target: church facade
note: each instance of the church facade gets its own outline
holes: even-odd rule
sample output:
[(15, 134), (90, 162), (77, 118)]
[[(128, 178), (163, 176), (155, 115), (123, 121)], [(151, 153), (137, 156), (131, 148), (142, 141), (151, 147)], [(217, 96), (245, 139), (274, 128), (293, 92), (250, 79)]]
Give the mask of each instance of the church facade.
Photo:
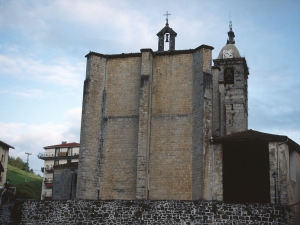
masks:
[[(214, 199), (223, 201), (223, 145), (235, 139), (220, 139), (242, 132), (248, 131), (248, 86), (247, 82), (249, 73), (246, 59), (241, 57), (235, 43), (231, 23), (227, 43), (221, 51), (217, 59), (212, 60), (212, 54), (213, 46), (203, 45), (191, 50), (175, 50), (175, 40), (177, 33), (170, 27), (167, 20), (165, 27), (158, 34), (158, 52), (151, 49), (142, 49), (139, 53), (108, 55), (92, 52), (87, 55), (87, 67), (84, 85), (79, 163), (76, 199), (119, 199), (184, 200)], [(164, 50), (164, 43), (169, 43), (169, 50)], [(272, 187), (268, 181), (269, 200)]]

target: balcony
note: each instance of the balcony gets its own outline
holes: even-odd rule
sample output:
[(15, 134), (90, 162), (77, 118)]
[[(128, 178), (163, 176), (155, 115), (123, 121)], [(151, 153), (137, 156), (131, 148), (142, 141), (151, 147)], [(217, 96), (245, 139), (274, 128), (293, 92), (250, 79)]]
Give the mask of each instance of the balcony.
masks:
[(45, 177), (44, 182), (45, 187), (53, 187), (53, 182), (52, 178), (46, 178)]
[(46, 165), (44, 169), (44, 171), (48, 172), (49, 173), (53, 173), (54, 169), (53, 171), (53, 165), (49, 166), (50, 165)]
[(38, 156), (39, 159), (47, 160), (62, 159), (75, 159), (79, 157), (79, 154), (78, 153), (64, 152), (60, 152), (57, 154), (52, 153), (48, 153), (42, 152), (44, 153), (39, 153)]

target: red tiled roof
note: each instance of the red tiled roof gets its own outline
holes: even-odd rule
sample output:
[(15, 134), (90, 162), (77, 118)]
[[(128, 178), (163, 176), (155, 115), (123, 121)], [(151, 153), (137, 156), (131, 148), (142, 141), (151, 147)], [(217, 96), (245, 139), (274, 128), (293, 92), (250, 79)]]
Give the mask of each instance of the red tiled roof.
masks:
[(48, 146), (44, 147), (44, 149), (54, 148), (69, 147), (80, 147), (80, 144), (75, 142), (71, 142), (73, 143), (64, 143), (56, 145)]

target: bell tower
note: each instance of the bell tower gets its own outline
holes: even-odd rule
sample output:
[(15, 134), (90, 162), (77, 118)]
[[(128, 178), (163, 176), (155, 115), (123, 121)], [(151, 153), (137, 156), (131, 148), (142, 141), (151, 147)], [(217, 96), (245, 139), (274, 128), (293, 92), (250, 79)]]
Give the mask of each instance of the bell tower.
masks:
[(166, 20), (166, 24), (164, 28), (159, 32), (157, 33), (158, 39), (158, 52), (160, 52), (164, 51), (164, 42), (169, 42), (169, 51), (175, 50), (175, 38), (177, 35), (177, 34), (173, 29), (169, 27), (168, 19), (168, 15), (172, 15), (167, 13), (169, 12), (167, 10), (166, 14), (163, 14), (167, 17)]
[(219, 101), (218, 106), (214, 107), (217, 116), (214, 124), (213, 134), (219, 136), (227, 135), (243, 131), (248, 129), (248, 86), (247, 82), (249, 73), (247, 63), (245, 58), (240, 56), (240, 53), (235, 45), (234, 34), (232, 30), (232, 23), (230, 20), (229, 26), (228, 39), (226, 45), (221, 50), (217, 59), (213, 60), (214, 64), (214, 69), (215, 79), (218, 79), (219, 86), (217, 91), (220, 93), (215, 93), (215, 100)]

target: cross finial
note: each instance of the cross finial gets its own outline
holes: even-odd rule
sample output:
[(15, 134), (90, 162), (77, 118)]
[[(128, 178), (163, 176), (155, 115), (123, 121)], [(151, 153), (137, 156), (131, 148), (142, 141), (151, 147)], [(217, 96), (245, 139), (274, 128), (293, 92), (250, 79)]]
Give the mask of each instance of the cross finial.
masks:
[(229, 28), (231, 32), (232, 30), (232, 21), (230, 19), (229, 24)]
[(166, 14), (163, 15), (167, 17), (166, 20), (166, 26), (169, 26), (168, 21), (168, 15), (172, 15), (167, 13), (169, 12), (167, 11), (166, 10)]
[(168, 20), (168, 15), (172, 15), (167, 13), (169, 12), (167, 10), (165, 15), (164, 13), (164, 16), (166, 16), (166, 20)]

